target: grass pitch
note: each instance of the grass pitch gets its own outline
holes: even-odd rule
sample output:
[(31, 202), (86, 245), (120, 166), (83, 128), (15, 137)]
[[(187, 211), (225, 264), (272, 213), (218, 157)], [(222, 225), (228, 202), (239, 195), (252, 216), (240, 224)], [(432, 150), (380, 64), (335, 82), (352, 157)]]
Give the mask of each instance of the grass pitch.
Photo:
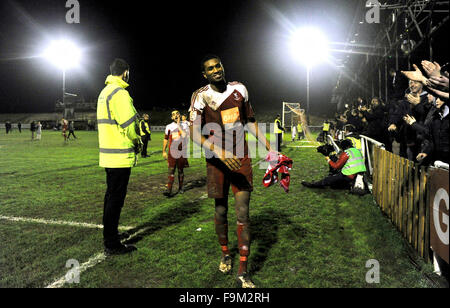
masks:
[[(319, 179), (327, 174), (328, 169), (323, 157), (312, 148), (287, 148), (282, 151), (294, 161), (291, 177), (291, 190), (288, 195), (277, 185), (267, 188), (262, 187), (263, 169), (254, 168), (254, 191), (252, 195), (250, 209), (252, 240), (249, 262), (250, 272), (257, 287), (276, 288), (319, 287), (430, 287), (429, 283), (410, 261), (404, 241), (389, 221), (383, 216), (370, 195), (359, 197), (337, 190), (316, 190), (303, 187), (301, 181)], [(0, 287), (45, 287), (67, 274), (66, 261), (73, 258), (82, 264), (103, 251), (102, 230), (94, 227), (55, 224), (52, 220), (98, 225), (102, 223), (103, 199), (106, 187), (104, 170), (98, 167), (98, 153), (97, 132), (75, 132), (79, 139), (64, 143), (61, 132), (43, 131), (42, 141), (31, 141), (29, 130), (5, 135), (3, 130), (0, 135)], [(140, 159), (137, 167), (133, 168), (119, 225), (131, 228), (136, 234), (131, 241), (138, 247), (138, 251), (129, 255), (110, 257), (81, 273), (79, 283), (64, 283), (62, 287), (163, 287), (224, 288), (235, 287), (234, 278), (239, 262), (232, 196), (229, 205), (230, 245), (234, 261), (233, 275), (224, 275), (217, 270), (221, 254), (214, 230), (213, 201), (206, 198), (206, 171), (204, 159), (189, 159), (190, 167), (185, 170), (186, 193), (169, 199), (161, 195), (167, 179), (167, 165), (161, 154), (163, 135), (155, 132), (149, 145), (150, 158)], [(366, 261), (376, 259), (380, 265), (380, 283), (370, 284), (366, 282)], [(39, 218), (49, 223), (31, 221), (11, 221), (12, 217), (21, 218)], [(431, 266), (415, 259), (427, 275), (432, 272)]]

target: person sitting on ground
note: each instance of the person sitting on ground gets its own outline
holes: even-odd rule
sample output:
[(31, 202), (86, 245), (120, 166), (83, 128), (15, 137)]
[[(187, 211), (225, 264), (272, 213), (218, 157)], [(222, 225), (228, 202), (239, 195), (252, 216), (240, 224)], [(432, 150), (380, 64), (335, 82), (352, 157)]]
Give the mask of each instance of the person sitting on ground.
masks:
[(329, 165), (334, 169), (340, 171), (335, 174), (330, 175), (319, 181), (315, 182), (310, 182), (302, 181), (302, 185), (311, 188), (324, 188), (328, 186), (335, 188), (349, 188), (352, 183), (358, 174), (366, 172), (365, 162), (361, 151), (353, 147), (351, 140), (346, 139), (341, 142), (341, 147), (343, 150), (340, 154), (337, 162), (333, 162), (329, 157), (326, 157)]

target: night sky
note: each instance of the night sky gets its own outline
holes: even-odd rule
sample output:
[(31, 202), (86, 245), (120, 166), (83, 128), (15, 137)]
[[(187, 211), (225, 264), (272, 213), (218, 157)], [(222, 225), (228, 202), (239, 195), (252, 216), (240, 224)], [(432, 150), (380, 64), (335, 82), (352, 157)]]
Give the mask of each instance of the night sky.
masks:
[[(235, 1), (161, 1), (111, 1), (79, 0), (81, 17), (80, 24), (67, 24), (65, 18), (66, 13), (65, 0), (16, 1), (2, 0), (0, 6), (0, 112), (51, 112), (57, 99), (61, 97), (62, 73), (45, 59), (37, 57), (51, 40), (65, 37), (75, 42), (83, 49), (83, 59), (80, 67), (67, 72), (66, 79), (67, 92), (81, 94), (88, 100), (95, 100), (103, 87), (105, 78), (109, 72), (109, 64), (116, 56), (125, 59), (131, 66), (129, 91), (138, 109), (150, 109), (156, 106), (167, 107), (187, 108), (193, 91), (204, 85), (205, 81), (200, 72), (200, 60), (207, 53), (217, 54), (223, 60), (227, 81), (240, 81), (247, 86), (252, 104), (256, 111), (276, 107), (281, 109), (281, 101), (306, 102), (306, 69), (294, 60), (288, 48), (290, 32), (294, 27), (313, 24), (322, 29), (330, 41), (345, 42), (355, 11), (355, 1), (281, 1), (259, 1), (255, 0)], [(337, 70), (326, 63), (313, 67), (311, 79), (311, 110), (316, 111), (333, 108), (330, 102), (331, 91), (336, 82)]]

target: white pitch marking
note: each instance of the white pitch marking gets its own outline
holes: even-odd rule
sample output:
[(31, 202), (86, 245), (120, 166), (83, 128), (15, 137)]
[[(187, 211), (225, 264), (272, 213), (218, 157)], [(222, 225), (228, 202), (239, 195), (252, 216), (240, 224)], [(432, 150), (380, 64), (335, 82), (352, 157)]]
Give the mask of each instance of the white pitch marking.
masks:
[[(91, 258), (80, 266), (77, 272), (80, 276), (82, 272), (83, 272), (90, 268), (91, 268), (105, 260), (107, 256), (104, 252), (98, 254)], [(61, 288), (67, 281), (66, 282), (66, 277), (65, 275), (60, 278), (56, 280), (52, 283), (45, 288)], [(140, 234), (143, 233), (152, 228), (153, 227), (148, 227), (137, 231), (131, 235), (125, 240), (128, 241)], [(203, 199), (207, 198), (207, 194), (204, 194), (197, 199)], [(195, 200), (194, 200), (190, 202), (195, 202)]]
[[(17, 222), (27, 222), (44, 224), (51, 225), (65, 225), (70, 226), (81, 227), (97, 229), (103, 229), (103, 225), (94, 224), (78, 222), (69, 221), (51, 220), (47, 220), (39, 218), (14, 217), (0, 215), (0, 219)], [(131, 226), (119, 226), (119, 229), (124, 230), (129, 230), (135, 228)]]
[[(81, 265), (78, 269), (78, 274), (80, 274), (90, 268), (100, 263), (106, 259), (106, 254), (104, 253), (100, 253), (95, 256), (91, 258), (86, 262)], [(64, 274), (64, 276), (55, 281), (51, 284), (46, 287), (47, 288), (59, 288), (63, 286), (67, 281), (66, 282), (66, 277)]]

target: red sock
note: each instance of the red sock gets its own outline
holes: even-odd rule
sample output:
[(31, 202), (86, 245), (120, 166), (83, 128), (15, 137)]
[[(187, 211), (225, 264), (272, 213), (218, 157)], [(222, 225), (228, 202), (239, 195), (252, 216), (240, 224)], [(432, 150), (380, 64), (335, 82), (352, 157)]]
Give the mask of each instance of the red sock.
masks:
[(229, 249), (227, 245), (222, 245), (221, 248), (223, 256), (228, 255), (230, 254)]
[(240, 266), (238, 272), (238, 274), (242, 274), (242, 273), (247, 271), (248, 258), (249, 254), (250, 238), (249, 225), (247, 222), (246, 224), (238, 222), (237, 227), (238, 242), (240, 258)]
[(172, 188), (174, 181), (175, 178), (174, 175), (169, 175), (168, 178), (168, 191), (171, 192), (172, 190)]
[(247, 256), (240, 256), (240, 263), (239, 267), (238, 274), (242, 274), (243, 272), (247, 272), (247, 268), (248, 260)]

